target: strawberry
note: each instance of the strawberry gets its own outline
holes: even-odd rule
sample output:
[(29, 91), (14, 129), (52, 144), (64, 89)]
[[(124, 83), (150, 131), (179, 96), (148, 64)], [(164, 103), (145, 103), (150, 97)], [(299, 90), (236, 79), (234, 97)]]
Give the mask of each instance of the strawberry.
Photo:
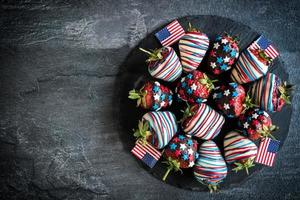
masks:
[(206, 102), (208, 97), (209, 97), (211, 91), (214, 87), (214, 84), (212, 84), (216, 81), (214, 80), (209, 79), (207, 75), (204, 73), (196, 70), (184, 76), (181, 80), (177, 85), (175, 91), (180, 99), (192, 104)]
[(163, 178), (164, 182), (165, 181), (168, 175), (172, 170), (177, 171), (181, 171), (182, 173), (181, 169), (193, 167), (195, 162), (195, 161), (198, 157), (197, 149), (198, 145), (197, 141), (189, 137), (182, 135), (184, 134), (179, 134), (174, 137), (166, 148), (164, 154), (165, 157), (167, 161), (163, 162), (169, 165)]
[(223, 34), (218, 36), (217, 36), (214, 44), (212, 49), (209, 54), (208, 61), (208, 70), (214, 74), (217, 75), (229, 70), (235, 62), (238, 57), (239, 53), (238, 41), (237, 37), (233, 37), (226, 33)]
[(139, 49), (142, 51), (148, 54), (149, 58), (145, 61), (148, 63), (148, 70), (151, 75), (155, 78), (163, 80), (168, 82), (172, 82), (179, 78), (181, 76), (182, 70), (182, 66), (176, 53), (171, 47), (162, 47), (162, 48), (150, 51), (145, 50), (141, 48)]
[(213, 98), (219, 110), (228, 117), (231, 118), (237, 117), (246, 110), (254, 106), (248, 94), (247, 97), (243, 86), (233, 82), (225, 86), (225, 85), (215, 88), (213, 95)]
[(236, 64), (231, 73), (231, 79), (235, 82), (242, 84), (251, 82), (257, 80), (266, 74), (273, 61), (279, 54), (278, 52), (268, 39), (263, 36), (261, 36), (256, 40), (246, 49), (242, 52)]
[(225, 121), (224, 117), (207, 105), (203, 103), (201, 104), (197, 104), (191, 107), (187, 106), (182, 119), (181, 121), (182, 123), (181, 125), (184, 132), (188, 135), (197, 137), (204, 140), (210, 140), (216, 137), (219, 133)]
[(279, 128), (272, 124), (272, 122), (271, 118), (268, 113), (263, 110), (256, 108), (252, 108), (245, 112), (245, 114), (240, 115), (239, 118), (238, 125), (248, 137), (252, 140), (256, 140), (263, 137), (270, 137), (274, 139), (275, 139), (273, 135), (272, 136), (272, 131), (273, 131)]
[(138, 139), (136, 140), (140, 140), (144, 142), (148, 142), (158, 149), (161, 149), (165, 147), (176, 133), (177, 131), (177, 125), (176, 118), (174, 114), (168, 111), (159, 111), (155, 112), (154, 111), (144, 114), (141, 121), (139, 121), (138, 128), (139, 129), (134, 130), (134, 136)]
[(138, 91), (134, 89), (130, 91), (129, 90), (129, 94), (128, 98), (130, 99), (137, 100), (137, 107), (141, 107), (145, 109), (151, 109), (157, 111), (161, 109), (161, 108), (165, 108), (171, 105), (172, 103), (172, 95), (173, 95), (172, 91), (158, 82), (156, 82), (150, 81), (145, 83), (143, 87), (139, 90)]
[(190, 23), (189, 24), (188, 32), (180, 39), (179, 44), (179, 48), (183, 69), (185, 72), (189, 72), (197, 69), (201, 62), (208, 49), (209, 45), (209, 39), (207, 35), (192, 27)]
[(228, 164), (232, 164), (236, 167), (232, 170), (236, 172), (245, 169), (247, 174), (249, 174), (249, 170), (248, 169), (254, 166), (253, 162), (257, 154), (257, 147), (253, 142), (236, 131), (231, 131), (225, 135), (224, 142), (224, 149), (225, 159)]
[(219, 149), (216, 144), (212, 141), (205, 141), (199, 148), (199, 157), (196, 161), (196, 163), (193, 169), (195, 178), (201, 183), (207, 185), (211, 193), (217, 190), (217, 187), (220, 182), (227, 176), (227, 168), (226, 163), (223, 158)]
[(268, 73), (267, 75), (256, 82), (252, 85), (249, 88), (251, 96), (252, 96), (256, 104), (260, 106), (260, 108), (261, 108), (267, 111), (273, 112), (280, 111), (285, 104), (291, 104), (290, 100), (290, 96), (289, 94), (292, 88), (292, 86), (291, 85), (287, 85), (287, 83), (282, 81), (278, 76), (272, 73)]

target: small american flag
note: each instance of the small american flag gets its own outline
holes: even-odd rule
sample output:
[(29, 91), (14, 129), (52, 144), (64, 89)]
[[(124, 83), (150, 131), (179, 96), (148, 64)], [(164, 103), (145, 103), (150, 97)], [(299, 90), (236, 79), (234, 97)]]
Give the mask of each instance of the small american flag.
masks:
[(271, 58), (274, 59), (279, 55), (279, 53), (277, 49), (272, 45), (271, 41), (270, 41), (262, 35), (259, 38), (250, 45), (250, 48), (255, 49), (260, 49), (264, 50), (266, 55)]
[(149, 144), (148, 142), (144, 144), (143, 143), (142, 141), (138, 140), (136, 143), (136, 144), (132, 150), (131, 151), (138, 159), (142, 160), (145, 164), (151, 168), (153, 168), (156, 163), (160, 158), (162, 154), (162, 153)]
[(262, 140), (259, 147), (255, 162), (269, 166), (273, 166), (274, 161), (276, 153), (278, 152), (279, 148), (280, 141), (274, 140), (270, 138), (264, 138), (266, 139), (262, 139)]
[(181, 38), (185, 33), (184, 29), (182, 27), (177, 20), (175, 20), (169, 24), (164, 28), (155, 34), (155, 35), (163, 46), (169, 46), (171, 45)]

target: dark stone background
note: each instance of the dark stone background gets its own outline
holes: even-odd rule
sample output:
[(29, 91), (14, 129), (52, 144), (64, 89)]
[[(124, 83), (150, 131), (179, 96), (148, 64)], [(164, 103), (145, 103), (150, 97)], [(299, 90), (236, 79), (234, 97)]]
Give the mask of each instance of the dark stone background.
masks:
[(299, 1), (201, 1), (108, 1), (87, 0), (83, 1), (39, 1), (21, 0), (17, 2), (1, 0), (0, 11), (0, 169), (0, 199), (300, 199), (300, 160), (300, 138), (297, 134), (299, 129), (300, 89), (296, 88), (293, 99), (293, 110), (289, 133), (284, 145), (278, 155), (275, 167), (263, 169), (255, 176), (243, 184), (213, 195), (180, 189), (163, 183), (141, 168), (120, 139), (119, 123), (116, 117), (119, 108), (114, 100), (116, 81), (120, 75), (119, 70), (130, 50), (143, 38), (162, 24), (174, 18), (190, 15), (216, 15), (226, 17), (245, 24), (271, 38), (278, 47), (291, 83), (298, 84), (300, 80), (299, 54), (300, 26), (300, 8)]

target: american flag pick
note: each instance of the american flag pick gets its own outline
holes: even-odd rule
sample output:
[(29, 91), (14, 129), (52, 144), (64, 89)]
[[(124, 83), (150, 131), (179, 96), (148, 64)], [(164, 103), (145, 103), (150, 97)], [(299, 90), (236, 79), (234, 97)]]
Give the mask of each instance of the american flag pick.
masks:
[(144, 144), (143, 143), (142, 141), (138, 140), (136, 143), (136, 144), (132, 150), (131, 151), (138, 159), (142, 160), (145, 164), (151, 168), (153, 168), (156, 163), (160, 158), (162, 154), (161, 152), (156, 149), (150, 144), (148, 142)]
[(169, 24), (164, 28), (155, 34), (155, 35), (162, 45), (163, 46), (169, 46), (171, 45), (180, 39), (185, 33), (184, 29), (182, 27), (177, 20), (175, 20)]
[(274, 160), (275, 160), (275, 156), (279, 149), (279, 147), (280, 141), (274, 140), (270, 138), (266, 138), (261, 141), (255, 161), (257, 163), (263, 164), (269, 166), (273, 166)]
[(271, 41), (270, 41), (262, 35), (257, 39), (257, 40), (253, 42), (250, 46), (251, 49), (260, 49), (264, 50), (267, 56), (273, 59), (275, 59), (279, 54), (278, 50), (272, 45)]

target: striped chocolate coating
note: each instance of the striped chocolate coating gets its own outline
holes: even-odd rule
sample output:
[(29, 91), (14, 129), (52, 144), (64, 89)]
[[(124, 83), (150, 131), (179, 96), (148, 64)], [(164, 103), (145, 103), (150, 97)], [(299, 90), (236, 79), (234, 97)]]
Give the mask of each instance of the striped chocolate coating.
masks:
[(202, 33), (194, 32), (188, 32), (180, 39), (179, 44), (179, 48), (183, 70), (186, 72), (189, 72), (197, 69), (201, 62), (208, 49), (209, 45), (209, 39), (206, 34)]
[(162, 47), (167, 49), (169, 53), (168, 54), (165, 59), (158, 61), (155, 63), (148, 66), (148, 70), (151, 75), (152, 76), (158, 79), (160, 79), (168, 82), (172, 82), (179, 78), (181, 76), (182, 72), (182, 66), (176, 53), (171, 47)]
[(220, 114), (207, 105), (203, 103), (201, 103), (192, 118), (185, 127), (183, 127), (184, 132), (189, 135), (197, 137), (204, 140), (210, 140), (217, 136), (219, 133), (225, 121), (225, 118)]
[(216, 185), (222, 181), (227, 175), (227, 168), (226, 163), (223, 158), (219, 149), (215, 143), (216, 142), (210, 141), (205, 141), (200, 147), (198, 153), (199, 151), (199, 156), (193, 169), (195, 178), (200, 182), (203, 183), (203, 182), (209, 184)]
[(230, 131), (232, 132), (227, 133), (224, 139), (224, 145), (225, 159), (228, 164), (248, 159), (253, 159), (256, 157), (257, 151), (257, 146), (249, 139), (241, 135), (239, 132), (235, 131)]
[(252, 98), (255, 104), (259, 105), (260, 107), (261, 108), (267, 111), (274, 112), (276, 112), (278, 107), (279, 101), (278, 103), (279, 99), (278, 97), (275, 103), (273, 98), (273, 94), (277, 89), (281, 82), (281, 81), (276, 75), (272, 73), (268, 73), (267, 75), (256, 82), (251, 86), (249, 90)]
[(148, 122), (149, 124), (150, 130), (153, 135), (153, 137), (151, 137), (151, 141), (147, 141), (150, 142), (155, 147), (159, 149), (161, 149), (165, 147), (176, 133), (177, 131), (177, 123), (175, 115), (171, 112), (167, 111), (153, 111), (147, 113), (143, 115), (142, 119)]
[(257, 58), (248, 48), (241, 53), (239, 57), (236, 65), (232, 70), (231, 75), (231, 79), (235, 82), (242, 84), (254, 81), (260, 78), (267, 73), (269, 66), (258, 60)]

